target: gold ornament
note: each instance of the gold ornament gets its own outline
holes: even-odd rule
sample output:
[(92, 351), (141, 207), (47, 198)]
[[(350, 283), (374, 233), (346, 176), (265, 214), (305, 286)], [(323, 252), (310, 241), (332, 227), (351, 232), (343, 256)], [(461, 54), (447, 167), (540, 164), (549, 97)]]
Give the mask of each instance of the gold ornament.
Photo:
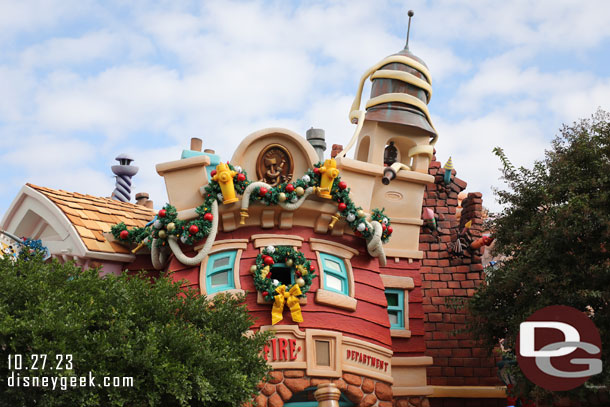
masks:
[(361, 209), (360, 208), (357, 212), (357, 216), (360, 218), (363, 218), (365, 216), (365, 212)]
[(308, 272), (306, 268), (302, 265), (297, 265), (296, 268), (300, 273), (303, 276), (308, 274)]
[(166, 232), (164, 231), (166, 230), (160, 230), (158, 233), (158, 237), (162, 239), (165, 239), (167, 236)]
[(279, 194), (278, 198), (279, 202), (285, 202), (287, 198), (285, 192), (284, 194), (283, 192)]
[(297, 283), (299, 287), (303, 287), (305, 285), (305, 281), (304, 279), (299, 277), (296, 281), (296, 283)]
[(173, 223), (169, 223), (166, 228), (168, 232), (172, 232), (174, 231), (176, 226), (175, 227), (175, 223), (171, 222)]
[(297, 187), (295, 190), (295, 191), (297, 195), (298, 196), (302, 196), (304, 193), (304, 189), (301, 187)]
[(285, 262), (285, 265), (288, 267), (292, 267), (293, 263), (293, 260), (289, 258), (289, 260), (288, 258)]
[(250, 273), (253, 274), (256, 272), (257, 268), (257, 266), (256, 265), (252, 265), (250, 268)]

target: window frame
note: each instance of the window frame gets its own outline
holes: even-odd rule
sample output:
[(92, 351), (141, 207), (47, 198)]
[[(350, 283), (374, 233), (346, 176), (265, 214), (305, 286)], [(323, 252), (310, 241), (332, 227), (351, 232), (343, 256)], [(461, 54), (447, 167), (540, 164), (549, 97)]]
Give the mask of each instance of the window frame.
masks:
[[(324, 285), (325, 289), (341, 294), (349, 296), (349, 279), (345, 263), (345, 259), (335, 255), (323, 252), (320, 252), (319, 254), (321, 262), (321, 267), (324, 272)], [(342, 289), (338, 290), (329, 286), (328, 281), (329, 276), (333, 277), (340, 281)], [(339, 265), (339, 273), (333, 270), (331, 271), (327, 266), (327, 261), (331, 261)]]
[[(242, 252), (247, 248), (248, 239), (227, 239), (215, 242), (207, 256), (202, 261), (200, 265), (199, 276), (199, 281), (200, 291), (202, 295), (206, 295), (210, 299), (220, 293), (239, 294), (245, 294), (245, 291), (241, 289), (240, 274), (240, 264)], [(233, 283), (233, 287), (210, 292), (210, 288), (208, 285), (208, 264), (210, 259), (216, 255), (228, 251), (235, 251), (232, 270), (232, 273), (228, 281)], [(202, 245), (195, 247), (195, 250), (200, 250)]]
[[(395, 276), (382, 274), (381, 278), (384, 285), (384, 292), (391, 291), (403, 292), (402, 301), (403, 299), (402, 309), (403, 327), (392, 327), (390, 323), (390, 332), (392, 337), (398, 337), (407, 338), (411, 337), (411, 331), (409, 328), (409, 291), (415, 287), (413, 278), (404, 276)], [(386, 311), (388, 307), (386, 303)], [(389, 321), (389, 314), (388, 319)]]
[[(235, 267), (235, 262), (238, 250), (230, 249), (228, 250), (221, 251), (208, 255), (207, 260), (208, 264), (206, 266), (206, 291), (210, 294), (215, 294), (219, 292), (235, 289), (235, 283), (233, 274)], [(212, 286), (212, 279), (214, 275), (226, 272), (228, 272), (227, 280), (227, 284), (224, 284), (217, 287)], [(215, 261), (218, 259), (226, 258), (228, 253), (229, 263), (225, 266), (221, 266), (216, 269), (213, 266)]]
[[(355, 249), (350, 247), (333, 241), (314, 238), (309, 238), (311, 250), (315, 252), (317, 261), (320, 286), (316, 292), (315, 301), (318, 303), (344, 309), (350, 311), (355, 311), (357, 306), (357, 301), (355, 297), (355, 283), (350, 259), (360, 253)], [(346, 285), (346, 291), (341, 293), (326, 286), (326, 272), (324, 269), (323, 255), (329, 255), (341, 261), (347, 278)]]
[(392, 288), (386, 288), (385, 291), (387, 301), (387, 294), (396, 294), (398, 300), (396, 306), (387, 305), (388, 316), (390, 313), (390, 311), (397, 313), (397, 324), (393, 324), (390, 320), (390, 329), (405, 329), (405, 319), (404, 315), (405, 311), (404, 305), (405, 295), (405, 291), (400, 289)]

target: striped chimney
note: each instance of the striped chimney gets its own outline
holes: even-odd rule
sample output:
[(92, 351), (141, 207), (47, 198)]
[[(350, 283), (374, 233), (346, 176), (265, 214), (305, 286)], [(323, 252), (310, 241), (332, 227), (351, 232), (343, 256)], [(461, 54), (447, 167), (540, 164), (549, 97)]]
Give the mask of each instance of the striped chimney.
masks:
[(131, 186), (131, 179), (138, 171), (140, 167), (132, 166), (129, 164), (135, 160), (126, 154), (121, 154), (115, 158), (121, 165), (115, 165), (111, 167), (112, 171), (116, 176), (116, 181), (115, 188), (112, 194), (111, 198), (119, 201), (126, 202), (130, 202)]

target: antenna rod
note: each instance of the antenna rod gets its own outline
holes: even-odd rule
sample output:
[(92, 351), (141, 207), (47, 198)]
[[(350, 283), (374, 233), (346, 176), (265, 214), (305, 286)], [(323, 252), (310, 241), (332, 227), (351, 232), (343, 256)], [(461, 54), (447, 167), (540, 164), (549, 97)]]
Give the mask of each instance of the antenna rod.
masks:
[(406, 42), (405, 49), (408, 49), (409, 37), (410, 31), (411, 19), (414, 15), (414, 14), (413, 10), (409, 10), (408, 13), (409, 20), (408, 23), (408, 28)]

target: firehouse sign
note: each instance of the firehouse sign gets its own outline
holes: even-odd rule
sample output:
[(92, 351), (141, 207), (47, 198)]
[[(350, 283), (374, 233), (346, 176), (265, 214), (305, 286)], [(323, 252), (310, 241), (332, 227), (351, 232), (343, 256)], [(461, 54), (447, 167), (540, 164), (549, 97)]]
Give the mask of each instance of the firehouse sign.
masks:
[(380, 359), (372, 355), (354, 350), (347, 349), (347, 360), (354, 361), (366, 366), (372, 367), (378, 369), (387, 373), (389, 362)]
[(272, 338), (264, 347), (263, 352), (263, 356), (266, 361), (274, 362), (291, 361), (297, 360), (299, 354), (302, 350), (302, 347), (297, 345), (297, 339), (285, 338)]

